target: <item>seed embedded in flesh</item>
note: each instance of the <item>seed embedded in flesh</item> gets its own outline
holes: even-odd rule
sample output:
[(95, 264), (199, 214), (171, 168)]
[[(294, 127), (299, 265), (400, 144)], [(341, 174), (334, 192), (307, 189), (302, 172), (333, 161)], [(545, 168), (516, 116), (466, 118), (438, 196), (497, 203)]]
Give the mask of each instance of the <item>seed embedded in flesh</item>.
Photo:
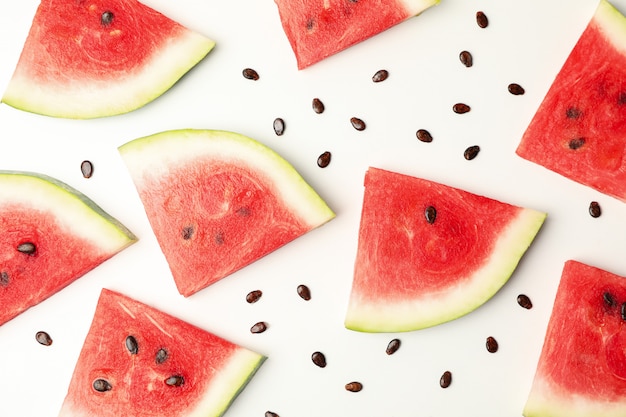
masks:
[(467, 160), (473, 160), (477, 156), (480, 151), (480, 147), (478, 145), (474, 145), (467, 148), (464, 152), (464, 158)]
[(585, 143), (585, 139), (581, 137), (582, 138), (579, 138), (571, 139), (568, 144), (569, 148), (573, 150), (576, 150), (582, 147)]
[(317, 160), (317, 164), (320, 168), (324, 168), (328, 166), (330, 164), (331, 160), (331, 154), (329, 151), (325, 151), (319, 156)]
[(262, 291), (260, 290), (252, 290), (254, 291), (250, 291), (246, 296), (246, 301), (251, 304), (254, 303), (256, 303), (262, 296)]
[(215, 243), (218, 245), (223, 245), (225, 242), (224, 237), (224, 233), (221, 231), (219, 231), (215, 234), (214, 239)]
[(345, 389), (348, 391), (354, 392), (358, 392), (362, 390), (363, 386), (360, 382), (354, 381), (352, 382), (350, 382), (345, 385)]
[(582, 113), (581, 112), (578, 108), (574, 107), (569, 107), (566, 111), (566, 117), (572, 119), (576, 119), (580, 117)]
[(605, 292), (603, 295), (603, 299), (605, 303), (608, 307), (614, 307), (616, 303), (614, 298), (612, 294), (608, 292)]
[(453, 111), (458, 114), (463, 114), (468, 113), (471, 109), (472, 108), (468, 105), (464, 103), (457, 103), (453, 105)]
[(9, 275), (6, 271), (2, 271), (1, 273), (0, 271), (0, 285), (1, 287), (5, 287), (8, 286), (10, 280)]
[(102, 13), (101, 18), (101, 24), (104, 26), (108, 26), (112, 24), (114, 18), (114, 14), (110, 11), (106, 11)]
[(131, 335), (130, 335), (126, 337), (125, 341), (125, 345), (128, 350), (131, 354), (137, 354), (138, 352), (138, 345), (137, 341), (135, 337)]
[(435, 222), (437, 214), (437, 210), (432, 206), (428, 206), (425, 210), (425, 217), (427, 221), (429, 224), (433, 224)]
[(401, 342), (398, 338), (393, 338), (388, 344), (386, 348), (386, 353), (387, 355), (391, 355), (398, 351), (399, 347), (400, 349)]
[(281, 136), (284, 134), (285, 128), (285, 123), (283, 119), (281, 118), (276, 118), (273, 123), (273, 127), (274, 131), (277, 136)]
[(243, 74), (244, 78), (255, 81), (259, 79), (260, 78), (258, 72), (255, 70), (251, 68), (245, 68), (242, 72), (242, 76)]
[(445, 371), (440, 378), (440, 381), (439, 381), (441, 388), (447, 388), (451, 385), (452, 379), (452, 375), (450, 371)]
[(589, 213), (593, 218), (597, 218), (601, 216), (601, 208), (598, 202), (596, 201), (592, 201), (589, 205)]
[(182, 236), (184, 240), (188, 240), (192, 238), (195, 231), (194, 227), (192, 226), (184, 226), (182, 230)]
[(626, 321), (626, 302), (623, 302), (621, 306), (621, 316), (622, 320)]
[(178, 387), (182, 386), (184, 383), (184, 379), (182, 376), (178, 375), (172, 375), (165, 380), (165, 384), (169, 386)]
[(164, 363), (168, 358), (169, 354), (167, 350), (163, 348), (161, 348), (156, 352), (155, 357), (155, 363), (160, 364)]
[(110, 391), (112, 388), (111, 384), (106, 380), (101, 378), (93, 381), (92, 385), (93, 389), (99, 392), (103, 392)]
[(303, 284), (302, 284), (297, 287), (297, 292), (298, 294), (302, 299), (307, 301), (311, 299), (311, 293), (309, 287)]
[(80, 165), (81, 172), (84, 178), (91, 178), (93, 174), (93, 165), (90, 161), (86, 160), (82, 161), (81, 166)]
[(318, 98), (314, 98), (312, 101), (312, 107), (315, 113), (320, 114), (324, 112), (325, 108), (325, 107), (322, 101)]
[(325, 368), (327, 364), (325, 356), (322, 352), (316, 351), (311, 356), (312, 362), (317, 366), (321, 368)]
[(420, 129), (416, 131), (416, 138), (422, 142), (429, 143), (433, 141), (433, 138), (429, 131), (424, 129)]
[(486, 348), (488, 352), (493, 353), (497, 352), (499, 346), (497, 341), (494, 337), (490, 336), (486, 338)]
[(256, 334), (265, 332), (267, 329), (267, 323), (266, 323), (262, 321), (256, 323), (250, 328), (250, 332)]
[(39, 344), (46, 346), (50, 346), (53, 342), (52, 338), (50, 336), (47, 332), (43, 331), (38, 331), (35, 336), (36, 339)]
[(521, 95), (525, 94), (525, 89), (520, 85), (516, 83), (512, 83), (508, 85), (508, 91), (513, 95)]
[(355, 129), (358, 131), (362, 131), (365, 130), (366, 126), (365, 122), (361, 119), (356, 117), (352, 117), (350, 120), (350, 122), (354, 128)]
[(468, 67), (468, 68), (473, 66), (473, 58), (472, 54), (468, 51), (464, 50), (465, 51), (460, 52), (459, 57), (460, 62), (466, 67)]
[(517, 303), (523, 308), (527, 309), (531, 309), (532, 307), (532, 303), (530, 299), (527, 295), (523, 294), (519, 294), (517, 297)]
[(30, 242), (24, 242), (17, 246), (17, 250), (22, 253), (29, 255), (33, 255), (36, 253), (37, 249), (34, 243)]
[(485, 28), (489, 25), (488, 19), (486, 15), (483, 11), (477, 11), (476, 14), (476, 21), (479, 27), (481, 28)]
[(380, 70), (379, 70), (373, 75), (372, 80), (372, 81), (376, 83), (384, 81), (388, 78), (389, 74), (388, 70), (382, 69)]

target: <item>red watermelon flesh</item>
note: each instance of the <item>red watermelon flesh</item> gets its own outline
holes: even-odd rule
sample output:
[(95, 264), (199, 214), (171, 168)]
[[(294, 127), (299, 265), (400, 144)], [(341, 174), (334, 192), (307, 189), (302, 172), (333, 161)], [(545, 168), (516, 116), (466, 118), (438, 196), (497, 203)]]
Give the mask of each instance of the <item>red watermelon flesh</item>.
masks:
[(13, 76), (2, 99), (6, 103), (17, 108), (45, 115), (72, 118), (88, 118), (108, 116), (128, 112), (142, 106), (160, 95), (169, 88), (213, 48), (214, 42), (188, 29), (136, 0), (48, 0), (40, 2)]
[(4, 323), (31, 307), (45, 300), (117, 253), (136, 241), (135, 235), (81, 193), (59, 181), (41, 174), (7, 171), (0, 171), (0, 305), (0, 324)]
[(345, 324), (350, 329), (371, 332), (387, 332), (408, 331), (436, 325), (462, 316), (477, 308), (493, 296), (509, 278), (542, 225), (546, 215), (537, 211), (512, 205), (435, 182), (370, 167), (365, 177), (365, 188), (353, 282)]
[(104, 417), (221, 416), (263, 363), (265, 357), (131, 298), (111, 290), (102, 289), (92, 323), (79, 356), (59, 417)]
[(571, 260), (565, 263), (532, 387), (524, 412), (525, 417), (623, 417), (626, 412), (626, 278), (592, 266)]
[(522, 157), (545, 167), (568, 178), (626, 202), (626, 18), (607, 2), (602, 0), (594, 15), (561, 69), (524, 134), (516, 152)]
[(439, 0), (386, 0), (366, 1), (344, 0), (303, 0), (299, 1), (283, 0), (275, 0), (284, 31), (296, 56), (298, 68), (303, 69), (325, 58), (373, 36), (420, 13), (426, 9), (439, 2)]

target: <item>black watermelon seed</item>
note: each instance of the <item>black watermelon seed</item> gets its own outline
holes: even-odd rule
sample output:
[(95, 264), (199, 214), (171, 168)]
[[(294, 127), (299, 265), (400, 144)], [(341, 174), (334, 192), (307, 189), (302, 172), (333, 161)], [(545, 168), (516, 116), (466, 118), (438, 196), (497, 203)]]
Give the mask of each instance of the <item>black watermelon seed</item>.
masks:
[(432, 142), (433, 138), (429, 131), (428, 131), (424, 129), (420, 129), (416, 131), (416, 138), (422, 142), (428, 143)]
[(601, 216), (601, 208), (598, 202), (594, 201), (592, 201), (589, 206), (589, 213), (592, 217), (596, 218)]
[(520, 85), (516, 83), (512, 83), (508, 85), (508, 90), (511, 94), (516, 95), (521, 95), (525, 94), (525, 92), (524, 88)]
[(365, 130), (366, 126), (365, 122), (361, 119), (356, 117), (352, 117), (350, 120), (350, 122), (354, 128), (355, 129), (358, 131), (362, 131)]
[(326, 367), (327, 364), (326, 359), (324, 354), (318, 351), (316, 351), (311, 355), (311, 359), (314, 364), (319, 367), (322, 368)]
[(99, 392), (103, 392), (110, 391), (112, 388), (111, 384), (106, 380), (104, 379), (97, 379), (93, 381), (92, 385), (93, 389)]
[(169, 377), (164, 381), (166, 385), (174, 387), (179, 387), (183, 385), (184, 383), (184, 379), (182, 376), (178, 375), (173, 375)]
[(626, 302), (623, 302), (621, 306), (621, 316), (622, 320), (626, 321)]
[(462, 114), (467, 113), (471, 110), (471, 107), (468, 105), (464, 103), (457, 103), (453, 105), (453, 111), (458, 114)]
[(312, 107), (315, 113), (320, 114), (324, 112), (325, 108), (325, 107), (322, 101), (318, 98), (314, 98), (312, 101)]
[(568, 144), (569, 148), (573, 150), (576, 150), (582, 147), (585, 143), (585, 139), (581, 137), (582, 138), (579, 138), (571, 139)]
[(285, 123), (283, 119), (281, 118), (276, 118), (273, 123), (273, 128), (277, 136), (281, 136), (284, 134), (285, 128)]
[(621, 92), (619, 95), (618, 99), (618, 103), (619, 105), (623, 105), (626, 104), (626, 92)]
[(459, 53), (459, 59), (464, 66), (469, 68), (473, 66), (473, 58), (472, 54), (468, 51), (465, 50)]
[(425, 210), (425, 215), (426, 219), (429, 224), (433, 224), (435, 222), (437, 214), (436, 208), (432, 206), (428, 206)]
[(497, 341), (494, 337), (490, 336), (486, 338), (486, 348), (488, 352), (493, 353), (497, 352), (499, 346)]
[(464, 152), (464, 158), (467, 160), (473, 160), (477, 156), (480, 151), (480, 147), (476, 145), (467, 148)]
[(192, 238), (194, 234), (195, 230), (193, 226), (184, 226), (182, 230), (182, 236), (184, 240), (188, 240)]
[(450, 371), (445, 371), (440, 378), (440, 380), (439, 382), (441, 387), (443, 388), (447, 388), (451, 385), (452, 379), (452, 375)]
[(266, 323), (261, 321), (256, 323), (250, 328), (250, 332), (255, 334), (262, 333), (266, 331), (268, 326), (267, 325)]
[(101, 18), (101, 23), (103, 26), (107, 26), (111, 25), (114, 19), (114, 14), (110, 11), (106, 11), (102, 13)]
[(398, 351), (399, 347), (400, 349), (401, 341), (396, 338), (391, 340), (388, 344), (386, 348), (386, 353), (387, 355), (391, 355)]
[(363, 386), (360, 382), (354, 381), (352, 382), (350, 382), (345, 385), (345, 389), (352, 392), (358, 392), (362, 390)]
[(256, 303), (262, 296), (262, 291), (260, 290), (252, 290), (254, 291), (250, 291), (246, 296), (246, 301), (251, 304), (254, 303)]
[(488, 25), (488, 19), (486, 15), (483, 11), (480, 11), (476, 12), (476, 21), (479, 27), (482, 28), (486, 28)]
[(326, 151), (320, 155), (317, 160), (317, 164), (320, 168), (324, 168), (328, 166), (330, 164), (331, 160), (331, 153), (328, 151)]
[(527, 295), (523, 294), (521, 294), (517, 296), (517, 303), (522, 307), (526, 309), (531, 309), (532, 307), (532, 303), (530, 299)]
[(169, 354), (167, 350), (163, 348), (162, 348), (158, 350), (155, 355), (155, 363), (160, 364), (164, 363), (168, 358), (169, 356)]
[(313, 18), (309, 18), (307, 21), (305, 26), (306, 26), (307, 31), (311, 31), (315, 26), (316, 20)]
[(39, 344), (46, 346), (50, 346), (53, 342), (52, 338), (50, 336), (47, 332), (43, 331), (38, 331), (35, 336), (36, 339)]
[(255, 70), (251, 68), (246, 68), (242, 71), (242, 76), (243, 74), (244, 78), (255, 81), (259, 79), (260, 78), (259, 75), (256, 70)]
[(5, 287), (8, 286), (10, 279), (8, 274), (6, 271), (2, 271), (0, 274), (0, 285), (1, 287)]
[(615, 300), (612, 294), (608, 292), (604, 292), (603, 297), (603, 299), (605, 303), (608, 307), (614, 307), (616, 304)]
[(388, 70), (382, 69), (380, 70), (379, 70), (373, 75), (372, 80), (372, 81), (376, 83), (384, 81), (388, 78), (389, 74)]
[(93, 165), (90, 161), (86, 160), (82, 162), (80, 167), (81, 171), (82, 174), (84, 178), (91, 178), (93, 174)]
[(17, 246), (17, 250), (22, 253), (29, 255), (33, 255), (36, 253), (37, 249), (34, 243), (30, 242), (24, 242)]
[(307, 301), (311, 299), (311, 293), (309, 287), (303, 284), (302, 284), (297, 287), (297, 292), (298, 294), (302, 299)]
[(569, 107), (566, 111), (566, 117), (572, 119), (576, 119), (580, 117), (582, 113), (581, 112), (578, 108), (574, 107)]
[(276, 413), (271, 411), (266, 411), (265, 413), (265, 417), (278, 417), (280, 416)]
[(126, 337), (125, 341), (125, 345), (128, 350), (131, 354), (137, 354), (138, 352), (138, 345), (137, 341), (135, 337), (131, 335), (130, 335)]

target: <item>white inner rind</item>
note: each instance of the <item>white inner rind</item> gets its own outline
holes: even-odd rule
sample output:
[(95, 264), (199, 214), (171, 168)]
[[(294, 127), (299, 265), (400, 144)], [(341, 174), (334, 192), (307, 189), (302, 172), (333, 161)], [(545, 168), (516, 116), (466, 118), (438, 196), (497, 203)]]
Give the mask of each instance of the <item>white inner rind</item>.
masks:
[(440, 0), (400, 0), (400, 2), (405, 8), (409, 14), (413, 15), (417, 15), (419, 14), (428, 8), (440, 2)]
[(325, 223), (335, 216), (328, 206), (289, 163), (271, 149), (254, 140), (239, 134), (223, 131), (186, 129), (163, 132), (129, 142), (118, 149), (138, 189), (143, 190), (145, 179), (156, 178), (166, 175), (172, 167), (182, 166), (204, 156), (209, 156), (218, 161), (235, 162), (261, 172), (275, 184), (275, 189), (283, 203), (306, 224), (313, 228)]
[(501, 234), (486, 264), (455, 286), (446, 288), (445, 292), (424, 294), (405, 300), (389, 300), (385, 299), (375, 302), (364, 300), (353, 292), (350, 299), (345, 321), (345, 326), (350, 329), (367, 332), (394, 332), (409, 331), (429, 327), (455, 319), (472, 311), (490, 299), (508, 280), (544, 222), (547, 214), (530, 209), (522, 209), (518, 215)]
[(31, 112), (52, 116), (70, 118), (94, 118), (126, 113), (141, 107), (161, 95), (210, 52), (216, 43), (191, 30), (184, 30), (180, 36), (171, 40), (160, 50), (144, 63), (140, 70), (118, 78), (114, 78), (74, 80), (70, 83), (50, 81), (46, 83), (40, 83), (18, 67), (7, 88), (2, 101), (11, 106)]
[(611, 43), (616, 50), (626, 55), (626, 44), (624, 40), (626, 37), (626, 17), (622, 14), (613, 6), (605, 0), (601, 0), (595, 12), (592, 22), (597, 24), (603, 33)]
[(136, 240), (133, 234), (84, 195), (66, 185), (46, 176), (36, 174), (12, 172), (0, 172), (0, 210), (5, 206), (22, 206), (49, 213), (58, 221), (60, 226), (74, 235), (92, 243), (96, 247), (107, 253), (115, 253)]

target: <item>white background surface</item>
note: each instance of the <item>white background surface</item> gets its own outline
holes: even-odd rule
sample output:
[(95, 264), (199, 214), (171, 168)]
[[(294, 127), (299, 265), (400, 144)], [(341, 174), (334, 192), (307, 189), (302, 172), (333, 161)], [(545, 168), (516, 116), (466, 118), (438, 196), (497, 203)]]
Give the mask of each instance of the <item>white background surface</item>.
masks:
[[(445, 0), (420, 16), (303, 71), (297, 71), (295, 59), (280, 26), (277, 10), (272, 0), (213, 1), (181, 0), (152, 0), (147, 3), (218, 42), (209, 56), (161, 98), (130, 114), (89, 121), (55, 119), (23, 112), (0, 104), (0, 168), (39, 171), (63, 180), (86, 194), (133, 231), (141, 240), (38, 306), (0, 327), (0, 416), (47, 417), (57, 416), (101, 288), (118, 290), (270, 357), (225, 415), (255, 417), (270, 409), (283, 417), (407, 417), (419, 416), (520, 417), (531, 383), (564, 260), (576, 259), (626, 276), (626, 205), (517, 157), (513, 151), (552, 80), (596, 8), (596, 0), (545, 1)], [(549, 215), (544, 227), (509, 282), (492, 300), (463, 318), (430, 329), (400, 334), (359, 334), (343, 327), (355, 256), (364, 172), (370, 165), (443, 182), (507, 202), (546, 211)], [(187, 300), (178, 294), (116, 147), (134, 138), (163, 130), (187, 127), (225, 129), (240, 132), (267, 144), (289, 160), (337, 213), (336, 219)], [(37, 0), (3, 1), (0, 31), (0, 90), (5, 90), (38, 4)], [(309, 356), (317, 349), (326, 355), (328, 364), (324, 370), (313, 365)], [(49, 348), (38, 344), (34, 337), (38, 330), (46, 330), (55, 341)], [(81, 177), (80, 162), (89, 158), (96, 168), (91, 179)], [(466, 69), (457, 58), (462, 49), (472, 52), (475, 66)], [(464, 148), (477, 144), (483, 149), (473, 162), (463, 159)], [(287, 121), (285, 135), (275, 136), (271, 124), (277, 116)], [(317, 156), (328, 149), (334, 157), (325, 170), (316, 165)], [(309, 285), (313, 298), (305, 303), (295, 292), (299, 283)], [(395, 336), (403, 342), (396, 355), (385, 355), (386, 344)], [(485, 337), (492, 335), (501, 345), (496, 355), (485, 351)], [(453, 373), (453, 384), (446, 390), (439, 388), (439, 378), (446, 369)], [(383, 67), (391, 73), (387, 81), (374, 85), (370, 76)], [(435, 137), (432, 143), (418, 142), (414, 132), (424, 127)], [(587, 212), (591, 200), (599, 201), (604, 214), (595, 220)], [(257, 304), (246, 304), (245, 294), (258, 288), (265, 294)], [(484, 10), (491, 23), (482, 30), (475, 23), (475, 11)], [(524, 310), (515, 301), (520, 292), (531, 297), (534, 309)], [(241, 77), (244, 67), (256, 68), (261, 78), (254, 83)], [(473, 106), (470, 114), (456, 115), (450, 108), (459, 101)], [(354, 115), (368, 123), (365, 132), (355, 131), (348, 121)], [(262, 319), (270, 324), (265, 334), (251, 334), (249, 328)], [(512, 81), (526, 88), (525, 96), (512, 96), (506, 89)], [(360, 393), (347, 392), (343, 385), (356, 379), (365, 385)], [(325, 114), (315, 114), (310, 105), (315, 96), (326, 104)], [(626, 0), (613, 3), (626, 12)]]

